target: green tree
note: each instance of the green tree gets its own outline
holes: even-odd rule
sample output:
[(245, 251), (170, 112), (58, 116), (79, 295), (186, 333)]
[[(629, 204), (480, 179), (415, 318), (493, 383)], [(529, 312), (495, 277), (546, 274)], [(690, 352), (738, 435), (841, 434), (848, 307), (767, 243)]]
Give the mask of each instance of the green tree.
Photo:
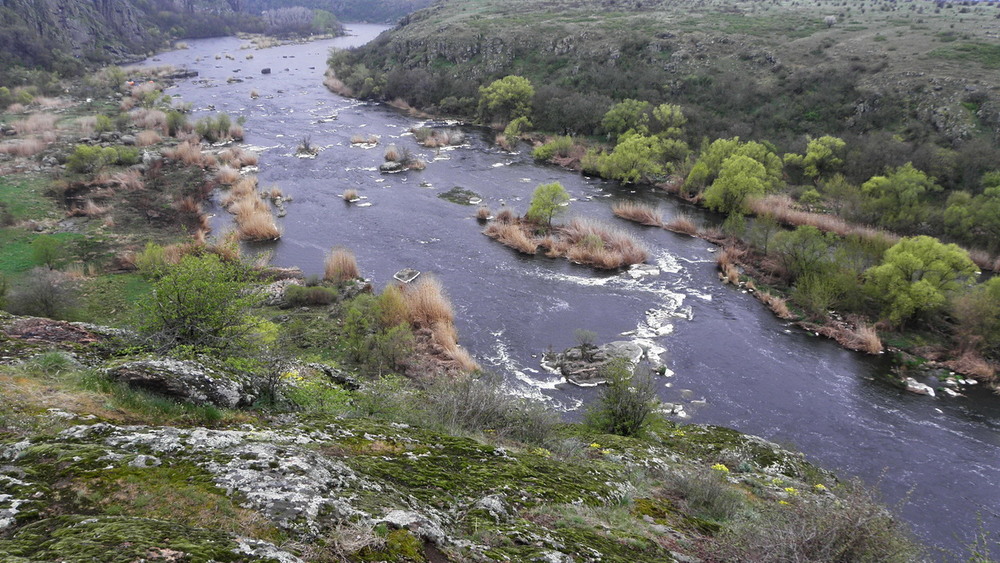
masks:
[(602, 118), (601, 125), (612, 141), (616, 141), (627, 132), (632, 131), (641, 135), (649, 134), (649, 123), (650, 119), (649, 112), (651, 106), (648, 102), (632, 99), (626, 99), (611, 107)]
[(653, 115), (657, 126), (656, 135), (661, 137), (670, 138), (679, 138), (683, 133), (683, 126), (687, 123), (687, 119), (683, 114), (681, 107), (677, 105), (664, 103), (656, 107), (653, 111)]
[(812, 139), (808, 142), (806, 152), (803, 161), (805, 175), (817, 181), (839, 171), (843, 166), (844, 162), (842, 157), (847, 144), (840, 138), (829, 136), (824, 136), (817, 139)]
[(55, 268), (64, 255), (61, 242), (55, 237), (50, 235), (39, 235), (31, 244), (32, 259), (35, 264), (47, 267), (50, 270)]
[(677, 144), (683, 145), (685, 151), (687, 146), (681, 141), (669, 139), (662, 139), (630, 132), (620, 138), (619, 142), (611, 152), (601, 156), (598, 162), (598, 169), (602, 177), (616, 180), (626, 183), (635, 183), (643, 181), (666, 172), (665, 161), (667, 157), (667, 151), (675, 152), (678, 148)]
[(902, 325), (919, 314), (940, 309), (946, 302), (949, 295), (970, 283), (977, 270), (967, 252), (954, 244), (944, 244), (930, 236), (918, 236), (903, 239), (886, 251), (882, 263), (867, 270), (865, 274), (866, 291), (883, 305), (883, 317), (897, 325)]
[(184, 256), (178, 264), (165, 267), (160, 278), (153, 285), (153, 294), (140, 305), (140, 332), (169, 348), (183, 345), (215, 350), (237, 351), (249, 349), (263, 323), (251, 314), (252, 309), (262, 303), (262, 295), (253, 289), (247, 268), (241, 264), (222, 262), (216, 254)]
[(767, 190), (773, 189), (781, 185), (783, 164), (781, 160), (769, 146), (753, 141), (741, 143), (738, 136), (731, 139), (718, 139), (709, 144), (703, 144), (700, 156), (685, 181), (684, 188), (690, 193), (695, 193), (714, 182), (721, 173), (723, 164), (728, 158), (738, 155), (750, 158), (759, 163), (764, 169), (763, 179)]
[(638, 374), (633, 372), (633, 365), (626, 358), (614, 358), (601, 369), (601, 374), (607, 383), (596, 404), (589, 409), (586, 416), (587, 423), (602, 432), (623, 436), (638, 436), (655, 416), (656, 393), (650, 373), (646, 371)]
[(994, 277), (981, 284), (978, 284), (967, 291), (956, 295), (952, 304), (952, 313), (956, 320), (956, 334), (962, 347), (994, 353), (1000, 351), (1000, 277)]
[(1000, 186), (985, 187), (982, 194), (973, 196), (967, 192), (955, 192), (949, 196), (943, 218), (947, 233), (956, 239), (968, 244), (996, 251), (1000, 249)]
[(912, 231), (927, 219), (930, 211), (924, 197), (931, 192), (937, 192), (942, 189), (934, 183), (934, 178), (929, 177), (922, 171), (913, 167), (912, 163), (908, 163), (883, 176), (874, 176), (862, 185), (861, 190), (866, 197), (863, 206), (868, 218), (879, 225), (894, 230)]
[(708, 207), (725, 213), (742, 212), (744, 202), (747, 197), (767, 193), (769, 186), (767, 171), (761, 163), (751, 157), (739, 154), (735, 154), (726, 159), (722, 164), (718, 176), (704, 192), (704, 201)]
[(822, 274), (830, 260), (831, 236), (824, 233), (814, 226), (802, 225), (791, 231), (783, 231), (775, 234), (771, 248), (772, 253), (777, 256), (782, 265), (792, 278), (796, 279), (807, 274)]
[(520, 117), (531, 118), (532, 102), (535, 91), (529, 79), (514, 75), (510, 75), (495, 81), (488, 86), (480, 87), (479, 92), (479, 113), (482, 120), (487, 123), (496, 122), (505, 124)]
[(548, 184), (542, 184), (536, 187), (526, 216), (530, 220), (550, 226), (553, 217), (561, 211), (566, 203), (570, 201), (570, 196), (560, 183), (556, 182)]

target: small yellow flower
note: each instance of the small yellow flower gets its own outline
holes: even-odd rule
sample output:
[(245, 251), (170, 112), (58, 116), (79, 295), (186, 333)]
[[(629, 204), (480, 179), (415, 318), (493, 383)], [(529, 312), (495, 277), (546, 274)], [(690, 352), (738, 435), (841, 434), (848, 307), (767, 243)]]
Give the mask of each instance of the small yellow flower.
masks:
[(793, 487), (785, 487), (784, 490), (787, 493), (793, 496), (796, 496), (800, 493)]
[(781, 500), (779, 502), (780, 505), (789, 505), (789, 503), (787, 501)]
[(710, 467), (714, 470), (720, 471), (720, 472), (724, 473), (728, 473), (731, 471), (730, 470), (726, 465), (719, 463), (712, 466)]
[(531, 452), (542, 457), (551, 457), (551, 452), (545, 448), (541, 447), (534, 448)]
[(590, 447), (595, 449), (599, 449), (602, 447), (601, 444), (595, 442), (590, 444)]
[(817, 490), (820, 491), (825, 491), (829, 490), (822, 484), (817, 484), (813, 487)]
[(608, 455), (608, 454), (612, 453), (612, 451), (608, 449), (602, 449), (600, 453), (604, 455)]

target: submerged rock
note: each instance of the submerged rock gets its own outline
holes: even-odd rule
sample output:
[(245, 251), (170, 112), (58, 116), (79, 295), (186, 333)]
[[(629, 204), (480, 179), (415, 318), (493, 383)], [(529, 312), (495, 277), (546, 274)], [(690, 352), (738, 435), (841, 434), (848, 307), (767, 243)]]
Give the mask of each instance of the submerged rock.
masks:
[(934, 398), (935, 394), (934, 389), (928, 385), (918, 382), (913, 377), (908, 377), (903, 380), (905, 390), (917, 394), (928, 395)]

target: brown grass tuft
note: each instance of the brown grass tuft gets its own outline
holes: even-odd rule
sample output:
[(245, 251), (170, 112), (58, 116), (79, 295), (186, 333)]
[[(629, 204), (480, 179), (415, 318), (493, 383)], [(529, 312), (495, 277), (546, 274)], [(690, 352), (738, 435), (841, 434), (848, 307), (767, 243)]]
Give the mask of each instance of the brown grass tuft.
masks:
[(110, 182), (115, 184), (127, 191), (136, 191), (144, 189), (144, 184), (140, 170), (132, 169), (127, 169), (129, 170), (120, 171), (111, 176)]
[(486, 221), (491, 217), (491, 212), (489, 208), (485, 206), (480, 206), (477, 210), (476, 216), (477, 220), (482, 221)]
[(743, 255), (743, 251), (731, 246), (725, 246), (717, 256), (717, 264), (720, 270), (720, 277), (723, 281), (735, 285), (739, 285), (739, 277), (738, 263)]
[(692, 236), (696, 236), (698, 232), (698, 228), (692, 219), (684, 215), (680, 215), (675, 217), (663, 225), (663, 228), (671, 231), (689, 235)]
[(97, 116), (85, 116), (77, 119), (76, 124), (78, 130), (81, 134), (90, 135), (96, 131)]
[(352, 280), (360, 277), (359, 271), (355, 256), (350, 250), (342, 247), (334, 247), (327, 256), (324, 262), (324, 280), (338, 283)]
[(231, 185), (238, 181), (241, 177), (239, 172), (237, 169), (227, 166), (221, 166), (216, 174), (215, 178), (221, 185)]
[(179, 161), (189, 166), (195, 166), (204, 167), (206, 163), (205, 155), (201, 152), (201, 147), (199, 143), (193, 143), (189, 141), (185, 141), (172, 149), (168, 149), (164, 151), (164, 155), (171, 159)]
[(133, 124), (142, 129), (149, 130), (154, 130), (166, 135), (168, 131), (167, 124), (167, 116), (165, 112), (155, 109), (140, 108), (130, 111), (130, 117)]
[(454, 318), (454, 314), (451, 303), (447, 298), (439, 281), (431, 275), (423, 275), (417, 282), (403, 287), (403, 295), (407, 305), (409, 321), (417, 327), (432, 329), (437, 336), (451, 334), (440, 326), (435, 330), (435, 325), (452, 325)]
[(648, 257), (648, 250), (630, 235), (620, 230), (590, 219), (574, 218), (570, 223), (560, 229), (560, 234), (570, 246), (567, 256), (572, 261), (604, 269), (616, 269), (630, 265), (645, 262)]
[(245, 150), (239, 147), (232, 147), (220, 152), (217, 156), (219, 162), (238, 169), (243, 167), (256, 165), (259, 159), (258, 155), (253, 152)]
[(37, 113), (39, 114), (33, 114), (23, 120), (17, 121), (12, 124), (13, 128), (18, 135), (32, 134), (55, 130), (56, 116), (51, 114)]
[(650, 226), (662, 226), (662, 220), (661, 213), (654, 207), (641, 203), (629, 201), (615, 203), (612, 209), (613, 213), (617, 216), (627, 220)]
[(376, 145), (378, 142), (378, 137), (374, 135), (369, 135), (365, 136), (363, 135), (357, 134), (352, 136), (350, 140), (351, 144), (357, 144)]
[(506, 223), (493, 221), (482, 233), (505, 245), (525, 254), (533, 255), (537, 252), (538, 244), (534, 239), (527, 234), (522, 226), (516, 223)]
[(508, 224), (514, 222), (515, 218), (513, 211), (508, 208), (503, 208), (497, 215), (495, 221), (502, 224)]
[(768, 306), (775, 315), (782, 319), (791, 319), (793, 316), (787, 305), (787, 301), (785, 298), (763, 291), (758, 291), (754, 293), (758, 299), (763, 303)]
[(383, 156), (385, 161), (392, 162), (398, 162), (402, 157), (402, 153), (395, 144), (392, 144), (387, 147)]
[(82, 214), (88, 217), (94, 217), (99, 216), (107, 212), (107, 208), (97, 205), (93, 200), (87, 199), (81, 211)]
[(348, 202), (353, 202), (358, 200), (360, 196), (358, 190), (353, 188), (348, 188), (350, 189), (345, 190), (341, 197)]
[(163, 140), (161, 136), (156, 130), (148, 129), (138, 133), (136, 136), (136, 144), (140, 147), (145, 147), (157, 144)]
[(976, 352), (970, 350), (965, 352), (957, 359), (944, 362), (941, 363), (952, 370), (964, 375), (973, 377), (978, 380), (987, 382), (996, 380), (996, 370), (994, 366), (988, 362), (980, 355)]
[(25, 138), (0, 145), (0, 153), (4, 154), (8, 154), (21, 157), (28, 157), (33, 156), (43, 151), (46, 147), (46, 143), (40, 139), (36, 138)]
[(193, 197), (187, 196), (176, 201), (174, 205), (175, 209), (182, 213), (195, 214), (202, 214), (202, 209), (200, 203), (196, 201)]
[(281, 231), (269, 209), (256, 209), (252, 212), (241, 215), (237, 215), (237, 232), (241, 240), (250, 241), (260, 241), (275, 240), (281, 237)]
[(243, 126), (238, 124), (234, 124), (230, 126), (228, 131), (228, 135), (232, 140), (237, 141), (243, 141), (245, 136), (245, 132)]

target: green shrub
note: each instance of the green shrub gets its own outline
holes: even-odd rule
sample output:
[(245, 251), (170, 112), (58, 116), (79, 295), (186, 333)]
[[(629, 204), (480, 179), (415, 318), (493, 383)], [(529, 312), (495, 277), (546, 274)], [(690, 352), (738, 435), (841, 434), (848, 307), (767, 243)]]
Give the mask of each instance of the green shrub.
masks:
[(540, 161), (548, 161), (556, 156), (565, 157), (569, 155), (574, 143), (572, 137), (567, 136), (557, 137), (546, 143), (535, 148), (532, 153), (534, 159)]
[(135, 266), (143, 276), (149, 279), (158, 278), (163, 272), (168, 265), (165, 259), (164, 247), (149, 241), (143, 251), (137, 254), (134, 259)]
[(701, 470), (690, 473), (674, 472), (665, 477), (666, 485), (672, 493), (680, 497), (686, 506), (686, 512), (700, 518), (721, 522), (732, 519), (744, 511), (746, 507), (746, 495), (728, 482), (723, 471), (713, 470)]
[(349, 360), (365, 366), (380, 374), (402, 369), (405, 362), (412, 353), (414, 342), (412, 332), (408, 324), (400, 324), (389, 327), (381, 324), (382, 315), (379, 299), (369, 294), (364, 294), (353, 299), (349, 305), (343, 321), (344, 337), (343, 341)]
[(284, 297), (290, 306), (320, 306), (332, 304), (338, 300), (339, 293), (336, 289), (320, 286), (307, 287), (298, 285), (290, 285), (285, 289)]
[(121, 146), (107, 147), (84, 145), (77, 145), (65, 164), (71, 171), (81, 173), (94, 173), (98, 172), (108, 165), (116, 165), (127, 166), (139, 163), (140, 155), (138, 148)]
[(95, 119), (95, 131), (100, 132), (98, 133), (112, 131), (115, 129), (115, 125), (111, 118), (103, 114), (98, 114)]
[(616, 358), (606, 364), (601, 371), (601, 375), (606, 381), (606, 385), (596, 404), (591, 405), (586, 414), (586, 420), (588, 425), (602, 432), (624, 436), (638, 436), (654, 417), (656, 394), (651, 375), (648, 371), (634, 373), (632, 364), (626, 358)]
[(768, 505), (726, 527), (715, 539), (722, 561), (752, 561), (762, 563), (794, 561), (908, 562), (922, 560), (922, 550), (912, 538), (902, 522), (877, 502), (869, 491), (856, 483), (846, 487), (846, 491), (836, 499), (795, 499), (789, 503)]
[(35, 268), (27, 274), (26, 278), (12, 289), (8, 298), (7, 310), (14, 314), (44, 317), (65, 320), (72, 316), (76, 305), (76, 289), (66, 275), (61, 272), (44, 268)]

